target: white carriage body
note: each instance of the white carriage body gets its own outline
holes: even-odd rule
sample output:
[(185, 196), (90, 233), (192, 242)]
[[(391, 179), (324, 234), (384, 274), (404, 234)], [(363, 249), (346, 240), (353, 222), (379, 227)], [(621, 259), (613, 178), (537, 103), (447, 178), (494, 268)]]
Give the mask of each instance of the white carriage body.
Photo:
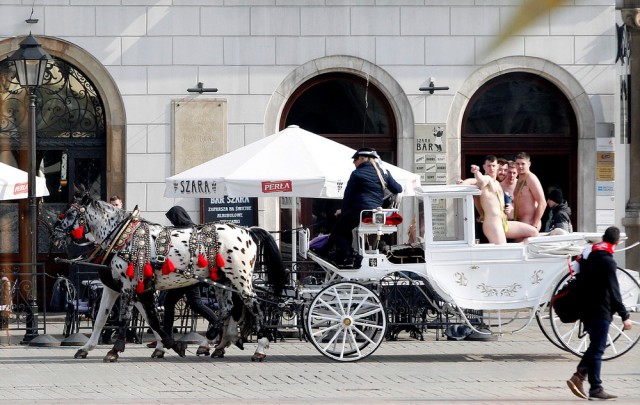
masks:
[(601, 234), (578, 232), (566, 235), (532, 237), (526, 242), (498, 245), (477, 243), (475, 236), (474, 196), (479, 195), (479, 190), (475, 186), (459, 185), (444, 185), (440, 186), (424, 186), (414, 189), (419, 202), (423, 228), (430, 231), (425, 232), (419, 246), (424, 250), (423, 257), (415, 263), (394, 262), (393, 258), (376, 248), (368, 248), (371, 236), (396, 233), (398, 227), (381, 224), (361, 224), (358, 229), (358, 249), (363, 258), (361, 265), (358, 269), (341, 269), (312, 253), (311, 258), (329, 272), (347, 280), (378, 280), (392, 273), (399, 272), (415, 273), (425, 278), (442, 299), (464, 309), (481, 310), (502, 310), (535, 309), (542, 303), (547, 302), (554, 287), (567, 272), (571, 256), (579, 254), (585, 245), (601, 240)]

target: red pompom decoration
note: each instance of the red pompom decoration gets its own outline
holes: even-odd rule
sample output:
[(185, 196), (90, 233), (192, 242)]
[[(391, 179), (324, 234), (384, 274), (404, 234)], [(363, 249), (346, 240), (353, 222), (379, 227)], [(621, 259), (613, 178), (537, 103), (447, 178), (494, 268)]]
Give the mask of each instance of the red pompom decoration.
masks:
[(219, 252), (216, 256), (216, 266), (220, 268), (224, 267), (225, 263), (225, 261)]
[(206, 267), (208, 266), (208, 262), (202, 254), (199, 254), (197, 263), (198, 267)]
[(153, 274), (153, 270), (151, 264), (148, 262), (147, 262), (144, 267), (143, 274), (144, 278), (148, 278), (152, 276)]
[(210, 278), (214, 281), (218, 281), (219, 280), (218, 269), (215, 267), (214, 266), (211, 270), (210, 274)]
[(126, 271), (126, 274), (131, 280), (134, 276), (134, 266), (132, 262), (131, 263), (130, 262)]
[(137, 287), (136, 286), (136, 291), (138, 294), (142, 294), (143, 293), (145, 289), (143, 281), (139, 281)]
[(167, 258), (164, 263), (162, 269), (162, 274), (167, 275), (174, 271), (175, 271), (175, 267), (171, 260)]
[(83, 237), (84, 231), (84, 225), (81, 225), (81, 226), (75, 229), (71, 232), (71, 236), (76, 239), (80, 239)]

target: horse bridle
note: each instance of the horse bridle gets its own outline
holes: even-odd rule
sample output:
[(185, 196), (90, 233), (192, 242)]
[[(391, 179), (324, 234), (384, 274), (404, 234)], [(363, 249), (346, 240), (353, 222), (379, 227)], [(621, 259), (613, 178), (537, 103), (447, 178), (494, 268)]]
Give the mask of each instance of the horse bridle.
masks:
[[(69, 230), (69, 234), (76, 239), (81, 239), (84, 235), (84, 234), (90, 232), (86, 229), (88, 228), (86, 217), (86, 208), (78, 203), (72, 203), (69, 209), (65, 212), (69, 212), (71, 209), (75, 209), (79, 213), (78, 217), (70, 226), (74, 229)], [(81, 228), (82, 232), (80, 236), (74, 235), (74, 232)], [(62, 214), (60, 219), (64, 219), (66, 215)], [(77, 224), (77, 228), (73, 226)]]

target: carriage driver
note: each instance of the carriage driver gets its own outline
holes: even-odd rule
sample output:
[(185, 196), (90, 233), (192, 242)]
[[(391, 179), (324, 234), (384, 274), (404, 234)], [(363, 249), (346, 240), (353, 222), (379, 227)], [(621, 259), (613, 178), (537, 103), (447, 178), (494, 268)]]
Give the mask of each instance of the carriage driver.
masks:
[(352, 157), (355, 168), (348, 181), (345, 190), (341, 209), (336, 212), (338, 218), (331, 231), (329, 239), (322, 253), (340, 266), (348, 266), (353, 259), (352, 244), (352, 230), (359, 225), (361, 211), (375, 209), (383, 205), (385, 187), (395, 194), (402, 193), (402, 187), (392, 176), (389, 172), (382, 169), (377, 161), (380, 157), (375, 150), (370, 148), (360, 148)]

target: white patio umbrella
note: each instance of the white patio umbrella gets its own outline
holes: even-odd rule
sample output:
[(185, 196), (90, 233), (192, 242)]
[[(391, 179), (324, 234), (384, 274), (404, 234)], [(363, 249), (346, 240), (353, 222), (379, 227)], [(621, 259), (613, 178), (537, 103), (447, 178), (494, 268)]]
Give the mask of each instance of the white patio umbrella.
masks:
[[(354, 168), (352, 156), (356, 151), (344, 145), (302, 129), (297, 126), (289, 126), (284, 130), (170, 177), (165, 180), (165, 197), (180, 198), (191, 197), (195, 198), (236, 197), (273, 197), (342, 198), (346, 184)], [(382, 164), (402, 186), (404, 195), (414, 195), (414, 188), (420, 185), (420, 176), (390, 164)], [(292, 251), (294, 261), (297, 243), (295, 231), (292, 235)], [(297, 228), (297, 217), (292, 209), (292, 226)]]
[[(227, 195), (233, 197), (296, 197), (319, 198), (342, 198), (348, 178), (354, 169), (351, 157), (356, 150), (293, 125), (284, 130), (175, 175), (166, 179), (165, 197), (180, 198), (188, 197), (199, 198), (213, 198)], [(386, 163), (383, 165), (403, 187), (403, 195), (413, 195), (413, 189), (421, 184), (419, 175)]]
[[(0, 201), (2, 200), (23, 199), (28, 197), (28, 173), (6, 164), (0, 162)], [(48, 196), (49, 194), (46, 184), (45, 178), (36, 176), (36, 197)]]

